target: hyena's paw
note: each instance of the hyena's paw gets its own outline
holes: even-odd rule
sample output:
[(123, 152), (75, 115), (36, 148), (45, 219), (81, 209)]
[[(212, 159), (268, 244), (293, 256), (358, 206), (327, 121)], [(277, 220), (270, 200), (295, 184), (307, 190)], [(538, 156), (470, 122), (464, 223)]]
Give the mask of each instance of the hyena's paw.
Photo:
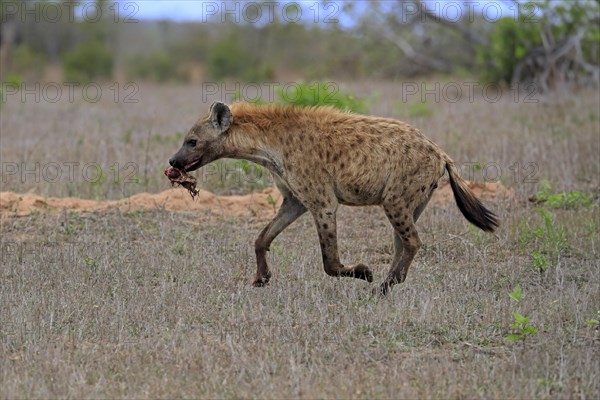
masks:
[(269, 271), (266, 276), (257, 276), (253, 282), (252, 286), (253, 285), (255, 287), (263, 287), (267, 285), (268, 285), (269, 282), (271, 277), (271, 273)]
[(353, 278), (361, 279), (365, 280), (370, 283), (373, 281), (373, 274), (371, 270), (366, 265), (362, 264), (357, 264), (356, 266), (352, 267), (352, 271), (348, 272), (348, 276), (355, 277)]

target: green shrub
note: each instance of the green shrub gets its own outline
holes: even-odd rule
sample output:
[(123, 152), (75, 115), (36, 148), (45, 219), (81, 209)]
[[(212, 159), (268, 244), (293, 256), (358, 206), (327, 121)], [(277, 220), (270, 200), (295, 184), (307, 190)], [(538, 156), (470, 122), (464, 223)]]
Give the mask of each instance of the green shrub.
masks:
[[(517, 311), (513, 313), (513, 321), (510, 325), (512, 332), (511, 334), (505, 337), (506, 340), (511, 341), (522, 341), (524, 342), (527, 337), (537, 333), (538, 329), (534, 326), (529, 323), (530, 317), (521, 314), (521, 313)], [(510, 298), (518, 303), (520, 303), (522, 299), (522, 287), (518, 284), (513, 290), (514, 291), (508, 293)]]
[(89, 81), (99, 78), (108, 78), (112, 75), (113, 63), (113, 56), (111, 50), (100, 41), (94, 40), (85, 42), (73, 50), (65, 54), (63, 61), (66, 79), (70, 81)]
[(536, 201), (549, 208), (557, 208), (574, 209), (591, 205), (593, 201), (592, 197), (582, 192), (576, 191), (556, 193), (551, 183), (547, 180), (541, 180), (540, 187), (536, 195)]
[(12, 86), (20, 87), (24, 82), (24, 81), (23, 77), (19, 74), (15, 72), (11, 72), (2, 80), (3, 84), (8, 84)]
[(531, 48), (537, 46), (541, 43), (540, 30), (540, 24), (522, 23), (511, 17), (505, 17), (495, 22), (489, 36), (489, 44), (478, 49), (477, 59), (482, 71), (484, 80), (491, 82), (501, 82), (510, 83), (511, 81), (513, 72), (518, 62), (523, 59)]
[(308, 83), (302, 82), (292, 85), (287, 85), (278, 87), (277, 93), (281, 102), (285, 104), (292, 104), (304, 106), (309, 106), (330, 105), (340, 109), (359, 113), (363, 113), (367, 112), (366, 102), (349, 93), (342, 92), (337, 84), (333, 82), (320, 81)]

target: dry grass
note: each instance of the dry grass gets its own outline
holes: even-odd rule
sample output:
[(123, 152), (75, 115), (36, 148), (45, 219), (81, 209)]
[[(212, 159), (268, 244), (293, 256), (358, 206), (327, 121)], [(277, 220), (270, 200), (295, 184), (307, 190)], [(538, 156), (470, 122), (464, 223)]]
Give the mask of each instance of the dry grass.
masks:
[[(114, 102), (109, 84), (105, 86), (99, 103), (90, 103), (77, 96), (70, 103), (66, 92), (58, 103), (34, 102), (30, 94), (22, 103), (20, 95), (11, 95), (1, 109), (0, 127), (2, 144), (0, 155), (3, 165), (2, 190), (24, 192), (31, 190), (43, 196), (73, 196), (87, 198), (119, 198), (143, 191), (156, 192), (168, 188), (169, 184), (162, 173), (170, 156), (180, 147), (183, 135), (199, 117), (205, 115), (210, 103), (221, 98), (203, 95), (201, 85), (180, 87), (141, 85), (135, 97), (139, 103)], [(400, 117), (411, 122), (437, 143), (458, 163), (479, 163), (484, 167), (491, 164), (488, 177), (494, 179), (497, 171), (503, 184), (517, 188), (523, 193), (534, 193), (539, 179), (549, 179), (563, 189), (596, 190), (600, 182), (600, 163), (596, 160), (600, 150), (600, 102), (597, 91), (585, 91), (569, 97), (544, 99), (537, 95), (533, 97), (539, 103), (524, 103), (524, 94), (515, 102), (513, 93), (505, 90), (497, 102), (491, 102), (478, 95), (470, 102), (466, 92), (457, 103), (446, 102), (442, 95), (437, 103), (432, 94), (425, 98), (429, 102), (420, 108), (431, 115), (412, 114), (402, 102), (403, 88), (400, 84), (355, 84), (353, 91), (370, 99), (371, 114), (393, 117)], [(233, 161), (211, 164), (198, 173), (200, 187), (221, 194), (236, 194), (262, 188), (269, 184), (269, 178), (262, 176), (253, 164), (245, 165)], [(406, 97), (410, 104), (420, 102), (421, 93)], [(18, 170), (16, 174), (7, 174), (7, 164), (14, 164)], [(104, 171), (105, 180), (96, 180), (99, 165)], [(473, 176), (474, 180), (484, 180), (483, 172), (479, 171)], [(440, 82), (440, 88), (448, 87), (448, 83)], [(62, 173), (56, 178), (57, 165)]]
[[(549, 178), (560, 190), (580, 190), (595, 196), (598, 184), (599, 108), (597, 93), (584, 93), (569, 99), (542, 104), (484, 103), (431, 104), (433, 115), (413, 119), (458, 162), (495, 162), (503, 168), (502, 182), (517, 189), (519, 201), (492, 205), (504, 221), (496, 237), (470, 228), (454, 205), (426, 210), (418, 224), (424, 245), (413, 264), (406, 283), (395, 288), (387, 299), (369, 298), (370, 285), (362, 281), (328, 278), (322, 270), (315, 229), (309, 217), (304, 216), (274, 242), (269, 258), (275, 275), (271, 285), (263, 289), (250, 288), (255, 266), (252, 244), (262, 225), (242, 219), (207, 220), (197, 214), (164, 212), (35, 214), (1, 221), (2, 267), (0, 271), (0, 391), (3, 397), (106, 397), (407, 398), (596, 398), (600, 397), (599, 328), (586, 322), (600, 317), (599, 205), (550, 211), (552, 222), (548, 228), (536, 207), (522, 200), (537, 190), (537, 182), (514, 181), (510, 164), (537, 162), (537, 179)], [(148, 130), (166, 135), (186, 129), (204, 108), (191, 88), (142, 88), (140, 105), (121, 107), (110, 104), (6, 104), (1, 112), (2, 162), (96, 161), (105, 165), (132, 161), (146, 172), (146, 183), (93, 187), (87, 182), (4, 182), (1, 190), (34, 190), (43, 195), (117, 196), (140, 191), (165, 189), (168, 185), (161, 168), (180, 143), (148, 140)], [(375, 266), (376, 282), (384, 278), (391, 256), (391, 228), (378, 208), (342, 208), (339, 217), (342, 260)], [(515, 343), (506, 340), (515, 310), (527, 315), (540, 332)], [(395, 96), (381, 87), (382, 95), (371, 111), (383, 115), (392, 115)], [(533, 252), (542, 252), (550, 265), (543, 274), (533, 268)], [(519, 283), (524, 297), (518, 304), (507, 295)]]

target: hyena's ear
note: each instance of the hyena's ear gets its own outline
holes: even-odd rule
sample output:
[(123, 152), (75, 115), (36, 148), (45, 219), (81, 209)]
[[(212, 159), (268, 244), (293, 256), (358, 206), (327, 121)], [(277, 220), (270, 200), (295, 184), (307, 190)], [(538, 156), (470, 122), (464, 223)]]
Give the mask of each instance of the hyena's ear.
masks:
[(231, 112), (228, 106), (221, 102), (216, 102), (211, 105), (209, 113), (210, 113), (210, 120), (212, 125), (214, 129), (218, 130), (222, 133), (225, 132), (233, 121), (233, 117)]

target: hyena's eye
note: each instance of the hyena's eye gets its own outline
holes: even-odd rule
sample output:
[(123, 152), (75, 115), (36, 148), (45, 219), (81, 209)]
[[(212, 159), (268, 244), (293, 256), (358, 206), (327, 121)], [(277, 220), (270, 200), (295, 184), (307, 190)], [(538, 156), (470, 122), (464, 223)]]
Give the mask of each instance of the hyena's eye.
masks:
[(197, 141), (195, 139), (191, 139), (187, 141), (187, 145), (191, 147), (195, 147), (197, 143)]

